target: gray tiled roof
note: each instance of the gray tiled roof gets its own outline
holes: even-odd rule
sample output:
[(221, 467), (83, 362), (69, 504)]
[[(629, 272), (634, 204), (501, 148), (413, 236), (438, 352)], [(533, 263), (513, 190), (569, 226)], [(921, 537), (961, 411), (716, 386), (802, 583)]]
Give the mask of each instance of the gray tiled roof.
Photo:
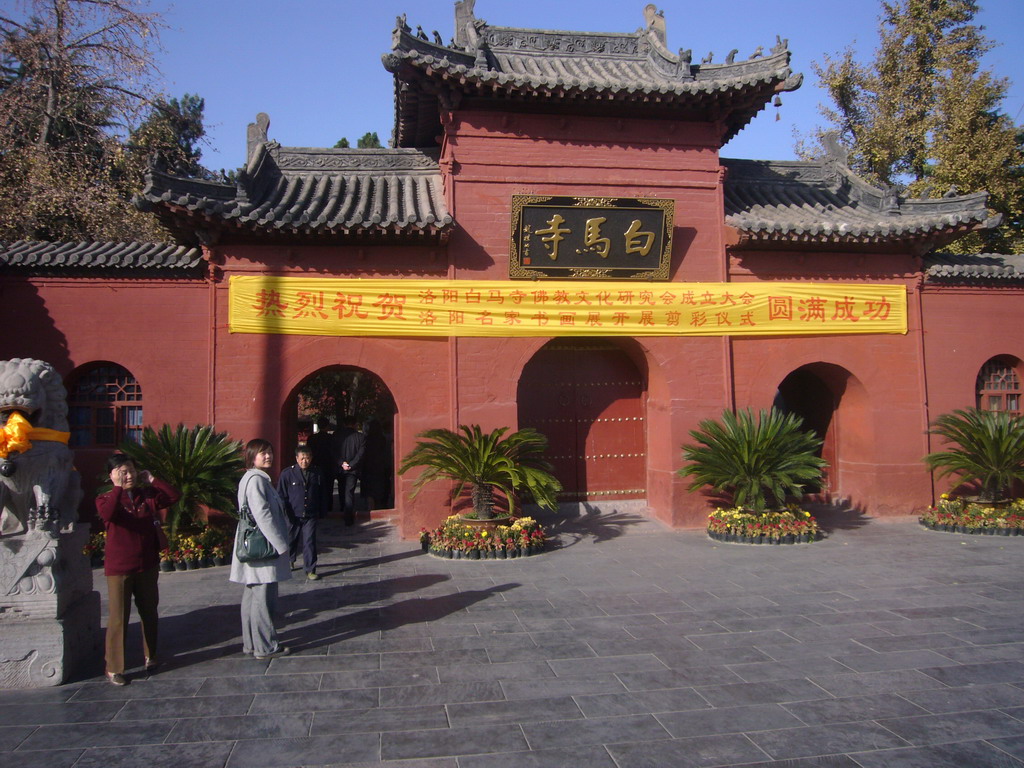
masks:
[(988, 281), (1024, 281), (1024, 254), (1009, 255), (997, 254), (984, 254), (964, 255), (941, 253), (933, 253), (924, 259), (925, 272), (928, 279), (944, 282), (974, 282), (979, 280)]
[[(456, 38), (448, 46), (413, 35), (402, 16), (393, 34), (393, 51), (383, 57), (384, 67), (396, 75), (397, 116), (395, 142), (397, 146), (428, 146), (438, 132), (436, 85), (465, 97), (554, 103), (563, 108), (584, 104), (604, 110), (627, 110), (626, 114), (649, 113), (684, 118), (720, 121), (725, 125), (723, 143), (737, 133), (777, 92), (798, 88), (803, 76), (793, 74), (789, 67), (790, 54), (785, 41), (779, 40), (765, 56), (760, 48), (747, 60), (734, 61), (736, 51), (731, 52), (724, 63), (693, 63), (690, 51), (670, 52), (666, 45), (664, 17), (649, 11), (646, 27), (633, 33), (606, 34), (494, 27), (472, 16), (472, 3), (467, 14), (456, 8)], [(436, 83), (425, 88), (418, 84), (427, 79)]]
[(436, 157), (415, 149), (332, 149), (286, 148), (266, 139), (257, 143), (247, 165), (234, 185), (177, 178), (153, 169), (137, 204), (155, 210), (165, 225), (181, 237), (192, 239), (199, 230), (323, 239), (420, 242), (443, 237), (453, 221), (446, 206)]
[(199, 277), (205, 273), (204, 263), (199, 249), (163, 243), (135, 242), (48, 242), (24, 240), (0, 244), (0, 271), (42, 275), (57, 273), (62, 275), (75, 274), (108, 274), (112, 273), (171, 277)]
[(774, 242), (787, 244), (808, 243), (820, 248), (833, 244), (845, 246), (911, 243), (942, 245), (970, 231), (996, 226), (1000, 220), (986, 209), (987, 193), (929, 199), (903, 199), (893, 192), (871, 186), (851, 172), (841, 156), (833, 155), (821, 160), (785, 162), (721, 159), (727, 171), (725, 186), (726, 223), (740, 232), (741, 246), (763, 247)]

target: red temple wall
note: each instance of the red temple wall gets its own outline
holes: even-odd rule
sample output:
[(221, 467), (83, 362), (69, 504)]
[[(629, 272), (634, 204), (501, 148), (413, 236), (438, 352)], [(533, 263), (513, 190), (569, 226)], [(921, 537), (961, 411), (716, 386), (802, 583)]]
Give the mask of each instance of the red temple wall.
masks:
[[(908, 287), (908, 335), (765, 338), (643, 338), (618, 340), (646, 381), (647, 500), (652, 515), (673, 526), (702, 526), (709, 502), (678, 476), (682, 447), (702, 419), (719, 418), (724, 408), (769, 407), (783, 378), (802, 366), (811, 366), (825, 385), (841, 395), (836, 420), (836, 493), (870, 514), (904, 514), (931, 502), (933, 489), (920, 459), (929, 449), (927, 421), (940, 413), (973, 405), (975, 376), (984, 361), (1000, 353), (1024, 359), (1024, 343), (1015, 332), (1024, 316), (1020, 289), (927, 288), (919, 294), (917, 266), (909, 255), (726, 251), (735, 234), (722, 226), (722, 180), (713, 125), (472, 112), (456, 115), (447, 123), (441, 160), (450, 208), (458, 223), (447, 246), (364, 246), (226, 245), (209, 253), (224, 277), (212, 287), (203, 281), (4, 278), (0, 321), (17, 331), (0, 339), (0, 357), (29, 356), (49, 360), (66, 376), (85, 363), (103, 360), (125, 366), (142, 384), (146, 424), (212, 422), (238, 440), (265, 436), (279, 448), (277, 471), (291, 460), (290, 398), (305, 379), (328, 365), (354, 366), (378, 375), (396, 402), (395, 458), (406, 455), (423, 429), (478, 423), (486, 429), (518, 425), (517, 387), (522, 370), (548, 338), (450, 339), (365, 338), (232, 334), (228, 332), (228, 278), (233, 274), (308, 274), (336, 277), (507, 279), (512, 194), (535, 194), (672, 198), (676, 202), (671, 281), (798, 280), (901, 283)], [(396, 478), (396, 517), (403, 536), (410, 537), (448, 514), (444, 487), (437, 483), (410, 501), (411, 478)], [(83, 475), (94, 474), (107, 450), (76, 452)]]
[[(304, 381), (322, 368), (338, 365), (363, 369), (379, 377), (389, 389), (397, 407), (394, 438), (395, 463), (414, 447), (416, 435), (426, 429), (455, 426), (452, 415), (451, 363), (453, 339), (376, 338), (229, 333), (227, 322), (229, 279), (232, 274), (259, 272), (263, 263), (271, 266), (266, 271), (281, 275), (313, 273), (335, 278), (408, 277), (443, 277), (446, 264), (444, 252), (435, 248), (397, 247), (287, 247), (230, 245), (216, 251), (225, 274), (217, 289), (217, 426), (240, 440), (263, 437), (278, 447), (275, 473), (292, 462), (295, 435), (287, 429), (295, 414), (286, 412), (291, 397)], [(423, 490), (414, 500), (409, 500), (416, 473), (396, 478), (395, 496), (402, 536), (414, 537), (422, 526), (435, 525), (445, 512), (445, 489), (440, 482)]]
[[(25, 279), (5, 277), (0, 305), (0, 325), (11, 330), (0, 338), (0, 359), (30, 357), (49, 361), (65, 379), (83, 365), (98, 362), (112, 362), (132, 372), (142, 389), (145, 424), (153, 425), (184, 423), (189, 426), (209, 421), (209, 393), (210, 291), (205, 282), (31, 278)], [(82, 477), (87, 499), (91, 499), (97, 483), (94, 478), (102, 469), (111, 449), (76, 449), (76, 466)], [(82, 510), (89, 511), (92, 505), (85, 501)]]
[[(653, 132), (651, 121), (544, 117), (477, 112), (461, 114), (447, 126), (441, 160), (453, 168), (448, 197), (460, 226), (450, 245), (457, 276), (474, 279), (507, 279), (513, 194), (672, 198), (676, 202), (670, 279), (676, 281), (720, 281), (724, 279), (721, 176), (713, 125), (661, 122)], [(702, 499), (686, 492), (684, 482), (675, 474), (680, 464), (680, 447), (688, 432), (702, 418), (717, 416), (727, 405), (725, 343), (720, 339), (629, 339), (616, 342), (630, 354), (648, 380), (647, 407), (648, 504), (656, 516), (672, 525), (698, 525), (704, 513)], [(547, 339), (458, 339), (458, 420), (490, 427), (517, 423), (517, 386), (523, 367)]]
[(611, 120), (577, 117), (555, 118), (482, 112), (462, 113), (447, 126), (442, 151), (442, 165), (451, 165), (451, 177), (447, 184), (450, 206), (459, 225), (449, 248), (458, 277), (477, 279), (507, 279), (511, 223), (511, 195), (516, 194), (670, 198), (676, 201), (671, 280), (718, 281), (723, 279), (721, 216), (721, 176), (713, 127), (700, 124), (664, 123), (636, 120)]
[(769, 279), (832, 282), (903, 283), (907, 288), (908, 333), (904, 335), (847, 335), (839, 336), (735, 339), (734, 346), (737, 407), (769, 408), (776, 390), (786, 376), (802, 366), (814, 366), (840, 403), (834, 418), (837, 466), (831, 468), (837, 479), (833, 497), (846, 499), (852, 507), (877, 515), (906, 514), (931, 503), (930, 479), (920, 459), (927, 453), (924, 368), (917, 267), (909, 255), (876, 253), (852, 254), (765, 252), (733, 253), (732, 278), (737, 281)]
[[(982, 366), (994, 356), (1010, 355), (1024, 362), (1024, 336), (1020, 332), (1024, 319), (1024, 289), (1017, 287), (986, 286), (928, 286), (922, 295), (925, 332), (925, 367), (928, 372), (928, 397), (930, 420), (956, 409), (975, 408), (976, 380)], [(929, 451), (943, 450), (945, 442), (931, 435)], [(940, 480), (935, 493), (941, 493), (949, 488), (949, 480)]]

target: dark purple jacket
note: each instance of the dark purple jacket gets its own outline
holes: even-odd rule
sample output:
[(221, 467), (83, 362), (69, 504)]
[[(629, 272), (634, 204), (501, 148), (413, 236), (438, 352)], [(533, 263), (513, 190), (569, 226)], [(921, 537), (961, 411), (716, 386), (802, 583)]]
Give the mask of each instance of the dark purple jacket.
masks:
[(306, 471), (306, 480), (303, 480), (301, 468), (293, 464), (282, 472), (278, 481), (277, 490), (284, 502), (285, 509), (290, 519), (309, 518), (315, 518), (321, 516), (322, 492), (322, 476), (319, 469), (312, 464)]
[(127, 490), (117, 487), (95, 498), (98, 515), (105, 523), (106, 539), (104, 558), (106, 575), (126, 575), (138, 573), (157, 567), (159, 563), (159, 550), (158, 535), (155, 523), (161, 520), (158, 510), (171, 506), (180, 498), (179, 490), (155, 477), (152, 485), (135, 488), (134, 501)]

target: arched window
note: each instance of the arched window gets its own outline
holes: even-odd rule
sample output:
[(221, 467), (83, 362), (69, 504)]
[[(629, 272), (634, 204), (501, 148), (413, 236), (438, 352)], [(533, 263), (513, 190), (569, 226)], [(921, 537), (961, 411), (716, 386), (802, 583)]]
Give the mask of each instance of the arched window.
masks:
[(137, 442), (141, 440), (143, 412), (141, 387), (131, 373), (122, 367), (111, 363), (105, 363), (83, 370), (68, 387), (69, 399), (70, 447), (114, 447), (127, 439)]
[(1014, 414), (1021, 414), (1021, 377), (1019, 371), (1020, 361), (1008, 356), (999, 356), (991, 359), (985, 363), (978, 375), (976, 387), (976, 405), (979, 410), (1004, 411)]

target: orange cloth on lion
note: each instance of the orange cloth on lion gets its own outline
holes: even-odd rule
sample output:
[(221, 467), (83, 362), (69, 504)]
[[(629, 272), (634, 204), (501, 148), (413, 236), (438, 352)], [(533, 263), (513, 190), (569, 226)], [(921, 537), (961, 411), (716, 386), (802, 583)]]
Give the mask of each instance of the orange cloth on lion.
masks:
[(10, 453), (24, 453), (32, 448), (31, 439), (61, 442), (67, 444), (70, 438), (70, 433), (44, 428), (33, 428), (28, 420), (20, 413), (16, 411), (10, 414), (6, 424), (0, 431), (0, 458), (7, 458)]

